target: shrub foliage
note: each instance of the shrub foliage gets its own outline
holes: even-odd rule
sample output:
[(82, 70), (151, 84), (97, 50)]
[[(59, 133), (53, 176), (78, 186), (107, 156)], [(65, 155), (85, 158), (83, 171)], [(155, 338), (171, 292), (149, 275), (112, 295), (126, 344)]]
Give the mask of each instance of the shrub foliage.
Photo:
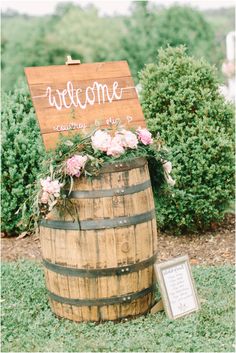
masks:
[[(44, 150), (31, 101), (29, 94), (26, 88), (22, 87), (9, 94), (3, 94), (2, 101), (2, 188), (1, 192), (2, 196), (2, 231), (12, 234), (16, 234), (26, 229), (25, 225), (20, 222), (21, 217), (21, 213), (16, 213), (19, 208), (29, 196), (29, 190), (26, 186), (34, 182), (39, 171)], [(26, 213), (26, 220), (30, 215), (30, 206), (27, 206)]]
[(218, 84), (214, 68), (202, 60), (195, 59), (187, 55), (184, 47), (161, 49), (155, 63), (147, 65), (141, 74), (142, 92), (142, 104), (149, 128), (154, 134), (160, 133), (171, 150), (173, 166), (173, 176), (176, 180), (176, 185), (172, 189), (163, 187), (156, 194), (157, 219), (161, 228), (177, 232), (194, 231), (207, 229), (212, 223), (222, 221), (224, 214), (233, 198), (234, 161), (233, 156), (233, 112), (232, 107), (226, 104), (218, 92)]
[(223, 10), (220, 15), (215, 16), (215, 12), (211, 13), (210, 19), (214, 19), (215, 30), (212, 29), (212, 24), (207, 22), (205, 13), (186, 6), (173, 6), (163, 9), (152, 1), (132, 1), (129, 15), (123, 16), (116, 14), (112, 16), (102, 16), (94, 6), (81, 6), (76, 3), (60, 2), (52, 15), (40, 16), (30, 16), (7, 11), (2, 14), (2, 39), (1, 44), (2, 54), (1, 58), (2, 70), (2, 86), (4, 90), (9, 90), (24, 77), (24, 67), (31, 66), (59, 65), (64, 63), (66, 55), (71, 54), (73, 58), (79, 58), (82, 63), (119, 60), (127, 60), (136, 83), (138, 83), (137, 74), (143, 68), (146, 63), (151, 63), (155, 58), (158, 48), (165, 47), (170, 44), (173, 48), (182, 44), (187, 46), (189, 54), (205, 58), (210, 62), (216, 64), (220, 68), (224, 59), (225, 47), (225, 37), (234, 25), (234, 12), (232, 7), (226, 14)]

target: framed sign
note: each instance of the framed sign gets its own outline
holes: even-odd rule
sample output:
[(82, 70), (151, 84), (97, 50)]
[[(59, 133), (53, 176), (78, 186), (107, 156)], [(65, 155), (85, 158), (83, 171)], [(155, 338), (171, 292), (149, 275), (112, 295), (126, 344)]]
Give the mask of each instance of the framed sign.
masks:
[(25, 71), (32, 99), (35, 109), (46, 150), (55, 148), (60, 133), (65, 134), (69, 132), (88, 131), (95, 126), (100, 126), (104, 128), (105, 126), (120, 123), (127, 128), (132, 127), (146, 127), (142, 110), (140, 105), (135, 87), (128, 65), (126, 61), (120, 61), (116, 62), (109, 62), (69, 65), (50, 66), (40, 67), (26, 67)]
[(184, 316), (193, 312), (199, 310), (200, 306), (194, 282), (192, 275), (188, 255), (175, 258), (169, 261), (154, 265), (155, 271), (159, 285), (160, 290), (165, 311), (167, 315), (170, 319), (175, 319)]

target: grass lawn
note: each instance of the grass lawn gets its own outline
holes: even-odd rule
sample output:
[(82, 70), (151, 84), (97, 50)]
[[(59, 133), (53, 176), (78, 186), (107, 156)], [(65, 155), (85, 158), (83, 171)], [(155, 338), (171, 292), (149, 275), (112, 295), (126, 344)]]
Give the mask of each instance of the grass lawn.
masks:
[(103, 324), (85, 323), (77, 323), (55, 317), (48, 306), (46, 290), (45, 291), (42, 266), (37, 263), (28, 261), (8, 263), (2, 264), (2, 352), (128, 352), (150, 352), (230, 352), (234, 352), (234, 266), (206, 267), (193, 267), (193, 273), (201, 303), (201, 310), (189, 316), (173, 321), (169, 320), (163, 312), (122, 323), (107, 322)]

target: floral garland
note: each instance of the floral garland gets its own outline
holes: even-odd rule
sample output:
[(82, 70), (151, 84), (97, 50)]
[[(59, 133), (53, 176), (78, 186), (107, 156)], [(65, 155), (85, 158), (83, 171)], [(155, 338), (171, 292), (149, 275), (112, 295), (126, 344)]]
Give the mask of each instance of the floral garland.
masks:
[[(127, 160), (142, 156), (148, 159), (152, 158), (160, 162), (163, 167), (163, 172), (166, 182), (173, 186), (175, 182), (170, 175), (172, 168), (171, 162), (166, 159), (167, 150), (159, 136), (153, 138), (151, 133), (145, 128), (139, 128), (133, 131), (118, 127), (114, 127), (106, 129), (97, 129), (85, 137), (79, 134), (74, 135), (70, 138), (66, 137), (61, 137), (61, 141), (55, 151), (48, 153), (47, 158), (44, 162), (43, 173), (39, 177), (31, 197), (31, 201), (33, 204), (33, 213), (32, 218), (36, 224), (41, 217), (47, 217), (48, 214), (55, 206), (67, 208), (69, 200), (68, 197), (73, 188), (74, 180), (83, 177), (92, 177), (99, 174), (99, 170), (104, 163), (110, 163), (114, 161)], [(65, 194), (65, 184), (69, 189), (69, 193)]]

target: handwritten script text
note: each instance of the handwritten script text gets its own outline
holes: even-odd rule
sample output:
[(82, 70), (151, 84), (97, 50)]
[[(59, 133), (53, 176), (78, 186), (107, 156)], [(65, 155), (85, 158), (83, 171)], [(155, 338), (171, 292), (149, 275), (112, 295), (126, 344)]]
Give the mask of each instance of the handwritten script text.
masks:
[[(58, 110), (65, 108), (67, 109), (80, 107), (82, 110), (86, 109), (87, 105), (94, 105), (95, 103), (102, 104), (106, 102), (110, 103), (114, 100), (121, 100), (122, 98), (123, 88), (118, 88), (118, 82), (114, 80), (111, 91), (110, 93), (107, 85), (96, 82), (86, 88), (84, 92), (80, 87), (75, 89), (72, 82), (68, 81), (65, 88), (61, 90), (57, 89), (55, 90), (56, 94), (52, 94), (52, 89), (49, 85), (46, 90), (46, 96), (48, 99), (50, 106), (54, 107)], [(85, 97), (82, 103), (80, 95), (84, 93)]]

